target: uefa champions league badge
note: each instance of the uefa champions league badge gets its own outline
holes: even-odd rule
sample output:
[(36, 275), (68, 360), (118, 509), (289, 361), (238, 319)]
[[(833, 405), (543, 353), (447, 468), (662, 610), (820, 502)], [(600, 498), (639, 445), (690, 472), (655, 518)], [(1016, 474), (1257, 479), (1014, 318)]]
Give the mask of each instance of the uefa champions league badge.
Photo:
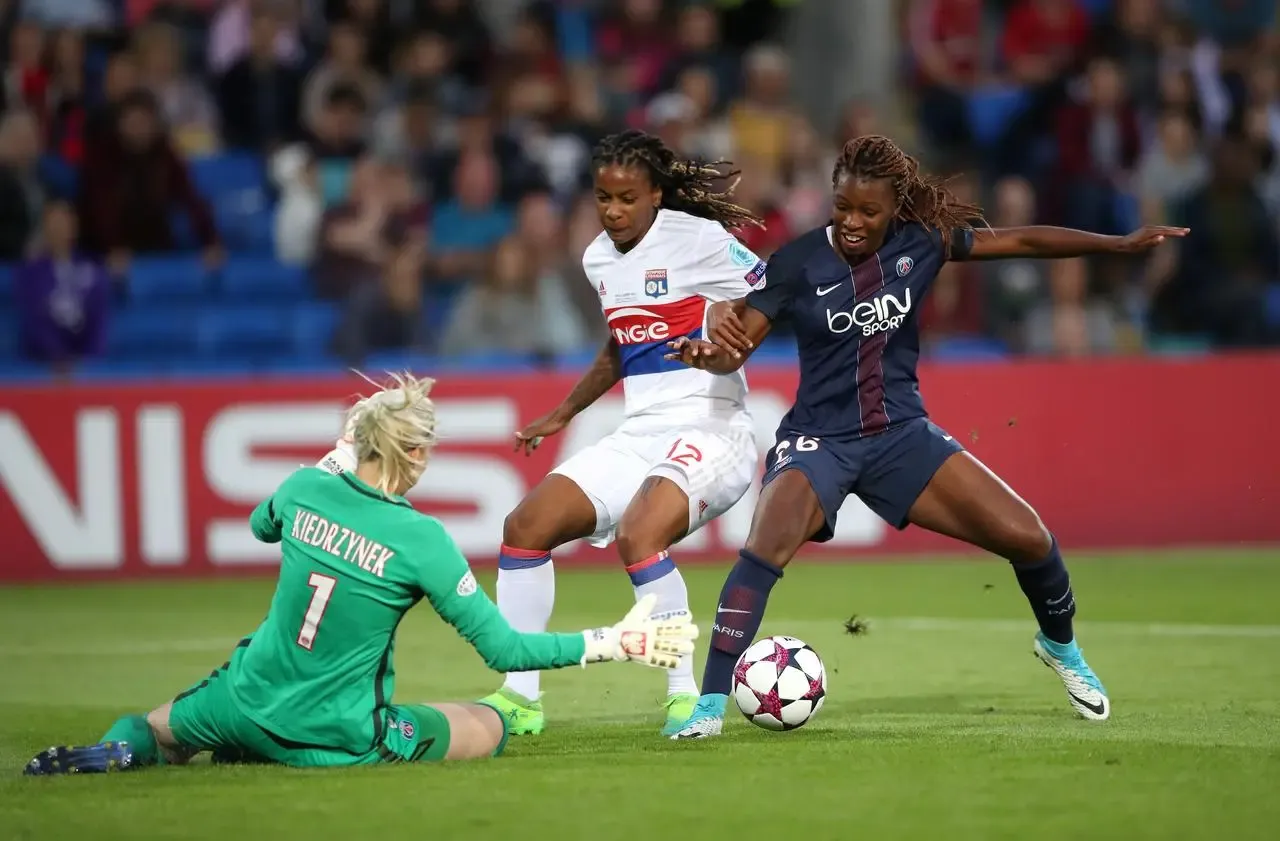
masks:
[(896, 273), (899, 278), (904, 277), (912, 270), (914, 263), (911, 257), (907, 256), (902, 256), (897, 260), (896, 267)]
[(668, 293), (668, 275), (666, 269), (653, 269), (645, 271), (644, 286), (645, 295), (652, 298), (658, 298), (664, 296)]

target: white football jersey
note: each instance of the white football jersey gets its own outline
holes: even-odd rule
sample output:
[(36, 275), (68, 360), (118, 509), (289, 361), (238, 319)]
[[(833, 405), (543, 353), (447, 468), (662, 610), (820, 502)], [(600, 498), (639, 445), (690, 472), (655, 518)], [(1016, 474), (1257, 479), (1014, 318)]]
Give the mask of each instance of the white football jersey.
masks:
[(650, 229), (631, 251), (622, 255), (603, 231), (586, 249), (583, 256), (584, 273), (597, 291), (610, 332), (620, 347), (626, 416), (655, 415), (688, 419), (745, 412), (746, 379), (742, 370), (723, 377), (663, 359), (670, 351), (667, 343), (681, 336), (703, 339), (708, 303), (744, 297), (765, 271), (765, 264), (718, 223), (673, 210), (660, 209)]

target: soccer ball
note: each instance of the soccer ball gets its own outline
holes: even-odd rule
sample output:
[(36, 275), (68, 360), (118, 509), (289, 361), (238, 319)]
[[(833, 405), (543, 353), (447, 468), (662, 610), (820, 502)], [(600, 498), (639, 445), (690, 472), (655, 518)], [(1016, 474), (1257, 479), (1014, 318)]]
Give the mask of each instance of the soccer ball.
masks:
[(826, 694), (826, 675), (824, 665), (816, 652), (801, 640), (786, 636), (772, 636), (754, 642), (738, 660), (733, 672), (733, 698), (740, 711), (754, 724), (767, 730), (780, 731), (796, 729), (807, 723), (822, 707)]

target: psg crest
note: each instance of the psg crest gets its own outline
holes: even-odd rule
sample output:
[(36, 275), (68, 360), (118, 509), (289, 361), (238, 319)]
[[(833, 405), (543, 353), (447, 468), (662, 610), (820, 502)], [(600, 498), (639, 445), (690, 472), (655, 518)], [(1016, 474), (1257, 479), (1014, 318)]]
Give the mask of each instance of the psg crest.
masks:
[(897, 260), (896, 267), (896, 272), (899, 277), (904, 277), (912, 270), (914, 263), (910, 256), (902, 256)]
[(656, 269), (645, 271), (644, 287), (645, 295), (652, 298), (658, 298), (668, 294), (668, 283), (667, 270), (663, 269)]

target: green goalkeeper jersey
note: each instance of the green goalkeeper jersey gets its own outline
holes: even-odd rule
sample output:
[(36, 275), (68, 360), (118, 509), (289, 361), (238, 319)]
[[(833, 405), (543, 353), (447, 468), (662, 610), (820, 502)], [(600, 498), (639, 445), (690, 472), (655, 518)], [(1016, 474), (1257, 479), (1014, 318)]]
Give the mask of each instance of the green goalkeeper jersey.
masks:
[(585, 644), (581, 634), (524, 634), (513, 630), (477, 583), (464, 556), (438, 520), (414, 510), (406, 500), (381, 494), (354, 476), (307, 467), (294, 473), (250, 515), (251, 530), (260, 541), (282, 543), (280, 575), (267, 617), (248, 641), (248, 647), (229, 674), (233, 696), (244, 714), (282, 740), (363, 753), (381, 742), (385, 708), (394, 692), (393, 654), (397, 627), (407, 611), (425, 596), (437, 613), (475, 647), (489, 667), (499, 671), (541, 670), (576, 664), (583, 660)]

